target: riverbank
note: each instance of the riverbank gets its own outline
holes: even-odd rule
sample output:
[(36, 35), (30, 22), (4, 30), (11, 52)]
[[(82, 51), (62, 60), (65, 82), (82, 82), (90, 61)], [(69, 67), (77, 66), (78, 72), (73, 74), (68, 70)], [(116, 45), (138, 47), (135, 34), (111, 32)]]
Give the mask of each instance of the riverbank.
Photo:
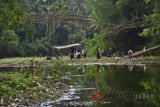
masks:
[[(106, 64), (111, 64), (118, 65), (116, 64), (128, 65), (129, 63), (129, 65), (133, 64), (131, 65), (148, 64), (155, 64), (160, 63), (160, 57), (155, 56), (143, 57), (137, 57), (129, 59), (130, 58), (126, 58), (110, 57), (102, 57), (102, 58), (98, 60), (94, 57), (86, 58), (85, 59), (83, 58), (75, 60), (70, 60), (70, 58), (66, 56), (64, 56), (63, 59), (58, 60), (54, 57), (53, 56), (51, 60), (47, 60), (47, 58), (45, 57), (25, 57), (9, 58), (4, 58), (0, 59), (0, 67), (28, 67), (32, 65), (33, 66), (40, 65), (46, 63), (50, 63), (51, 61), (51, 65), (53, 63), (62, 62), (67, 65), (71, 65), (74, 64), (72, 65), (80, 64), (78, 65), (93, 64), (99, 64), (97, 63)], [(33, 62), (33, 65), (32, 64)]]
[[(66, 90), (67, 86), (65, 82), (64, 83), (65, 75), (65, 69), (66, 68), (62, 69), (64, 67), (57, 63), (53, 63), (54, 66), (53, 67), (51, 66), (41, 65), (34, 67), (35, 63), (33, 60), (33, 67), (20, 67), (14, 68), (15, 67), (13, 66), (7, 67), (7, 66), (0, 68), (0, 106), (4, 107), (8, 106), (15, 107), (23, 105), (27, 106), (32, 106), (36, 105), (36, 106), (41, 102), (45, 101), (48, 99), (54, 99), (56, 98), (63, 93), (64, 90)], [(14, 64), (15, 66), (15, 62), (5, 62), (7, 65), (7, 63)], [(16, 62), (17, 66), (21, 63), (20, 62)], [(25, 64), (24, 65), (29, 63), (30, 62), (26, 62), (21, 64)], [(9, 68), (12, 67), (14, 67), (13, 68)]]

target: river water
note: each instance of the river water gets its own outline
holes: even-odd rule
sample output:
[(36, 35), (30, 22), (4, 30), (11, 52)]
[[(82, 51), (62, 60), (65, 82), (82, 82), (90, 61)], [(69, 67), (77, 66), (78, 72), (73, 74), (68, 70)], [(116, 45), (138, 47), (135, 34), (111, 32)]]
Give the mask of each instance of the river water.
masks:
[(62, 95), (58, 98), (54, 100), (48, 100), (44, 102), (43, 102), (38, 106), (43, 107), (160, 107), (160, 66), (158, 65), (142, 65), (138, 66), (128, 65), (105, 65), (101, 64), (103, 65), (82, 65), (68, 66), (68, 68), (66, 71), (65, 78), (67, 78), (63, 80), (67, 85), (68, 83), (68, 90), (64, 91)]

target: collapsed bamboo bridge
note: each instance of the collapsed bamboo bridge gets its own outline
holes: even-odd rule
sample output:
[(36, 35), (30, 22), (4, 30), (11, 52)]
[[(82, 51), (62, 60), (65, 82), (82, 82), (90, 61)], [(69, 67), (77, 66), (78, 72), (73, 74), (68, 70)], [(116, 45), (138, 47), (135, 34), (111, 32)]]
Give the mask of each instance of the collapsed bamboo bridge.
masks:
[[(29, 19), (29, 22), (34, 23), (39, 23), (43, 24), (50, 23), (56, 24), (54, 23), (72, 24), (78, 24), (83, 26), (87, 28), (89, 28), (89, 26), (95, 26), (96, 21), (95, 20), (85, 16), (77, 15), (67, 14), (51, 13), (41, 13), (39, 14), (34, 14), (30, 15), (28, 19)], [(129, 29), (140, 27), (143, 27), (145, 24), (145, 17), (135, 17), (134, 19), (121, 23), (117, 25), (111, 25), (106, 28), (105, 31), (104, 35), (112, 35), (124, 30)], [(147, 49), (146, 50), (145, 52), (151, 51), (156, 49), (160, 48), (160, 45), (156, 45), (156, 46), (151, 47)], [(134, 56), (139, 56), (139, 55), (144, 53), (143, 49), (142, 51), (139, 51), (135, 52), (133, 56), (136, 57)]]
[(103, 34), (108, 35), (112, 35), (124, 30), (129, 29), (140, 27), (142, 27), (143, 26), (145, 22), (145, 18), (143, 17), (137, 17), (133, 19), (125, 22), (123, 23), (121, 23), (117, 25), (112, 25), (108, 26), (105, 30), (105, 33)]
[(55, 23), (72, 24), (79, 24), (83, 25), (87, 27), (87, 26), (92, 24), (95, 23), (95, 20), (84, 16), (71, 14), (67, 14), (51, 13), (43, 13), (39, 14), (34, 14), (30, 15), (28, 19), (30, 21), (28, 22), (35, 23), (39, 23), (43, 24), (50, 23), (56, 24)]
[[(91, 28), (95, 27), (96, 29), (97, 25), (95, 20), (85, 16), (72, 14), (67, 14), (51, 13), (38, 13), (40, 14), (36, 13), (38, 14), (33, 14), (28, 17), (28, 21), (34, 24), (35, 23), (39, 23), (43, 24), (50, 23), (57, 24), (55, 23), (71, 24), (80, 24), (78, 25), (83, 26), (87, 28)], [(133, 19), (119, 24), (117, 25), (113, 25), (107, 26), (107, 29), (106, 27), (104, 35), (110, 35), (115, 34), (121, 31), (128, 29), (130, 29), (138, 27), (142, 27), (144, 25), (145, 19), (144, 17), (137, 17)]]

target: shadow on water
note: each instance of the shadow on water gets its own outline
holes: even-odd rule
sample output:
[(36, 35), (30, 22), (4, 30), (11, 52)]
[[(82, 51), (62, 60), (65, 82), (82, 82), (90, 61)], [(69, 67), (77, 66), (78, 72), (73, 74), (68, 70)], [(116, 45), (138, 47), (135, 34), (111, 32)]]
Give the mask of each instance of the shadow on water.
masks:
[(41, 103), (41, 107), (160, 107), (160, 76), (159, 74), (160, 70), (159, 66), (150, 66), (142, 65), (144, 66), (122, 65), (91, 65), (89, 66), (70, 66), (68, 67), (68, 71), (66, 71), (66, 75), (70, 78), (68, 82), (67, 82), (69, 86), (68, 88), (60, 97), (53, 101), (48, 101)]

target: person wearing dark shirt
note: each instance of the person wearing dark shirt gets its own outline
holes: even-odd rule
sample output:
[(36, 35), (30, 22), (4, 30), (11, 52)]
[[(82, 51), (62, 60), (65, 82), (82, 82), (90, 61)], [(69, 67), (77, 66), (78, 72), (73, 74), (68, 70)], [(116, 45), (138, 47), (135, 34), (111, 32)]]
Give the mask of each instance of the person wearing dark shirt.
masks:
[(73, 47), (71, 49), (71, 53), (70, 58), (71, 60), (74, 59), (74, 53), (75, 51)]
[(99, 45), (98, 47), (97, 45), (96, 52), (96, 58), (99, 59), (101, 58), (100, 51)]

